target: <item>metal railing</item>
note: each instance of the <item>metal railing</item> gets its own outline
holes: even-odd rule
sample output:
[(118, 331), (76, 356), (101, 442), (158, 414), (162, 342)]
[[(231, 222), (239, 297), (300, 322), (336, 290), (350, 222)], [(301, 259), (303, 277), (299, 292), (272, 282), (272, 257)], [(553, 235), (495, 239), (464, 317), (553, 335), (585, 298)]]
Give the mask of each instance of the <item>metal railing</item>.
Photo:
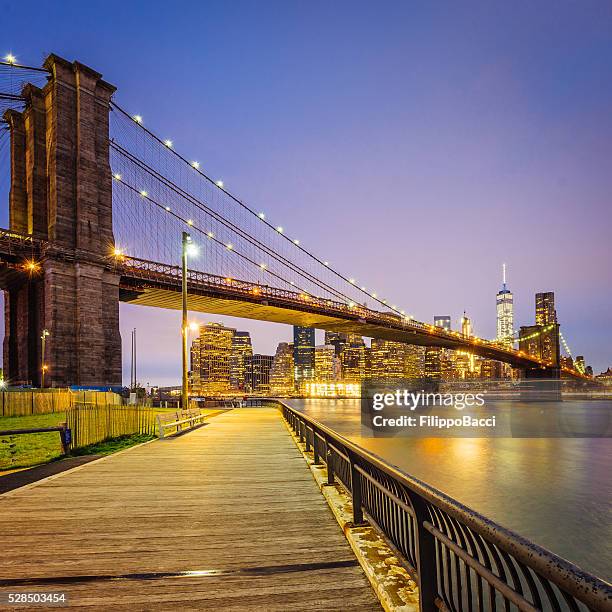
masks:
[(400, 471), (319, 423), (278, 400), (249, 400), (249, 405), (274, 405), (282, 410), (283, 417), (313, 457), (316, 464), (327, 464), (328, 484), (339, 483), (353, 499), (353, 524), (361, 524), (365, 517), (385, 538), (419, 583), (420, 610), (478, 611), (515, 610), (528, 611), (543, 610), (576, 612), (583, 610), (612, 611), (612, 586), (514, 532), (497, 524), (430, 486)]

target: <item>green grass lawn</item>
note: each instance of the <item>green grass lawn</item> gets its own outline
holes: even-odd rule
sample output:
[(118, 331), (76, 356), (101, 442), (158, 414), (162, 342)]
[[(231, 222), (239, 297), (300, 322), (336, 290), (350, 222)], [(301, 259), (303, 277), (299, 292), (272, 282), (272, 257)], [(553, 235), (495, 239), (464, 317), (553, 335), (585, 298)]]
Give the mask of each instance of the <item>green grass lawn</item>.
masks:
[[(32, 434), (0, 437), (0, 470), (10, 470), (48, 462), (59, 458), (62, 454), (59, 432)], [(0, 417), (0, 430), (20, 429), (56, 426), (60, 423), (65, 421), (65, 412), (48, 414), (14, 417)]]
[[(0, 471), (19, 469), (49, 462), (61, 458), (62, 454), (59, 432), (42, 433), (0, 437)], [(0, 430), (21, 429), (56, 426), (66, 419), (65, 413), (59, 413), (14, 417), (0, 417)], [(136, 434), (105, 441), (72, 451), (72, 455), (82, 455), (93, 454), (104, 455), (113, 453), (154, 438), (156, 436)], [(217, 409), (206, 409), (201, 411), (209, 417), (226, 411)], [(176, 409), (155, 408), (155, 413), (176, 412)]]

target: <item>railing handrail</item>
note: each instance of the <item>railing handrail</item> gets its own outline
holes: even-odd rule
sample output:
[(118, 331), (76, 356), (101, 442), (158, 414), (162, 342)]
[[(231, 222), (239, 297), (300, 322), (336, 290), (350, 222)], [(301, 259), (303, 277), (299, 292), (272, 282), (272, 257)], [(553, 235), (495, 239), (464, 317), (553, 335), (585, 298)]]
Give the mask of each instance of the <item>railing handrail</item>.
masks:
[(582, 569), (576, 565), (508, 528), (502, 526), (430, 485), (404, 472), (399, 468), (371, 452), (366, 450), (327, 426), (278, 399), (263, 398), (262, 400), (275, 403), (304, 421), (321, 433), (348, 449), (354, 455), (359, 457), (440, 509), (464, 523), (488, 541), (494, 544), (580, 601), (590, 606), (607, 606), (612, 608), (612, 585), (604, 580)]

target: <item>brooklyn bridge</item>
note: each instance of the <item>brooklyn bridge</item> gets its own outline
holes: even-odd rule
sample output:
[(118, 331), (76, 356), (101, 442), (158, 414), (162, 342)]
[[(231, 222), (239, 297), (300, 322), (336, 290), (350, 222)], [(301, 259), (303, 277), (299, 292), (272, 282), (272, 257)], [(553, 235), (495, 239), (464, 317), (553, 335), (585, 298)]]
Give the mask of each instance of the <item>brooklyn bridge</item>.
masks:
[(3, 90), (0, 94), (10, 146), (9, 228), (0, 230), (1, 285), (6, 294), (4, 355), (5, 375), (12, 380), (41, 383), (40, 334), (49, 329), (45, 360), (54, 365), (47, 374), (47, 385), (121, 385), (121, 340), (119, 332), (119, 301), (172, 309), (181, 308), (181, 233), (188, 230), (199, 250), (197, 259), (190, 260), (188, 274), (188, 306), (189, 310), (299, 325), (425, 346), (432, 346), (464, 351), (510, 364), (526, 377), (551, 378), (568, 377), (585, 378), (582, 372), (560, 366), (558, 357), (528, 354), (509, 345), (436, 327), (415, 320), (401, 307), (358, 280), (335, 269), (327, 260), (303, 246), (299, 238), (270, 223), (262, 211), (255, 210), (206, 173), (202, 163), (184, 158), (172, 143), (146, 127), (141, 116), (128, 113), (114, 101), (115, 88), (88, 66), (50, 55), (41, 69), (5, 62), (0, 66)]

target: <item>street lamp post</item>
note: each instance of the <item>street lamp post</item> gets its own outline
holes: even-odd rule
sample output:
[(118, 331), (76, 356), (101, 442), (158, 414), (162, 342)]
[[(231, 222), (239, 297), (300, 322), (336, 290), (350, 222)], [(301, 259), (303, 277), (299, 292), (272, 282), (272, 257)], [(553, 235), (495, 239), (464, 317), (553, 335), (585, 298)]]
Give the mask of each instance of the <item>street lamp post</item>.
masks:
[(187, 343), (188, 339), (187, 302), (187, 254), (188, 248), (191, 238), (187, 232), (183, 232), (182, 235), (182, 402), (181, 402), (183, 410), (188, 409), (188, 348)]
[(41, 336), (41, 388), (45, 388), (45, 374), (47, 367), (45, 363), (45, 358), (46, 338), (51, 334), (47, 329), (43, 329)]

